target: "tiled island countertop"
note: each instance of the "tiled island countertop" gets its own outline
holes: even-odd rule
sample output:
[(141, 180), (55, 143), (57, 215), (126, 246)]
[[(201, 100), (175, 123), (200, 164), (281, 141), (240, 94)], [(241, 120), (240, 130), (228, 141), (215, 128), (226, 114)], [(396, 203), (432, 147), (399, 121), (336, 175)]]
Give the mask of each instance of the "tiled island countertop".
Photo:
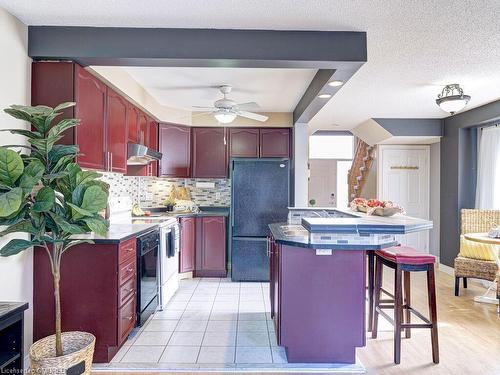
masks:
[(96, 235), (95, 233), (81, 234), (72, 236), (72, 239), (81, 240), (90, 240), (97, 244), (108, 244), (119, 243), (127, 240), (131, 238), (136, 237), (147, 232), (158, 228), (158, 223), (150, 223), (148, 224), (110, 224), (109, 228), (106, 234), (103, 236)]

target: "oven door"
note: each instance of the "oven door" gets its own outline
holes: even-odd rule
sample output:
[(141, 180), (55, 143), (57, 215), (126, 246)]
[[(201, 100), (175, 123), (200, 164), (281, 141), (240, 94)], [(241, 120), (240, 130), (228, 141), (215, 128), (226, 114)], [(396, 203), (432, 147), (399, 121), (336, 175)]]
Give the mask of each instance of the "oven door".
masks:
[(140, 256), (138, 260), (138, 281), (139, 285), (138, 292), (138, 314), (137, 325), (142, 326), (143, 324), (156, 309), (158, 305), (158, 297), (159, 277), (158, 266), (159, 262), (158, 257), (159, 250), (158, 245), (141, 249), (140, 250)]

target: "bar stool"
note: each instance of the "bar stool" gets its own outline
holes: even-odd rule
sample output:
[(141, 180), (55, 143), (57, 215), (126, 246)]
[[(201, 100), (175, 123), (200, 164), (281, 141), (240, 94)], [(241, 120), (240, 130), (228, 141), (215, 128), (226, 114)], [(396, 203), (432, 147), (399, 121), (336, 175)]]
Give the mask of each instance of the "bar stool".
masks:
[[(377, 338), (378, 322), (379, 313), (394, 326), (394, 360), (395, 364), (400, 364), (401, 338), (401, 330), (405, 329), (405, 338), (411, 338), (411, 328), (427, 328), (431, 330), (432, 355), (434, 363), (439, 363), (438, 333), (437, 320), (434, 265), (436, 259), (433, 255), (421, 253), (411, 247), (398, 246), (376, 251), (375, 281), (374, 316), (372, 331), (372, 338)], [(410, 272), (427, 271), (427, 277), (428, 299), (430, 318), (426, 318), (418, 311), (412, 308), (410, 304)], [(384, 265), (395, 270), (395, 277), (394, 296), (386, 292), (392, 299), (381, 299), (383, 269)], [(411, 312), (425, 322), (421, 324), (411, 324)], [(394, 309), (394, 320), (389, 316), (383, 309)], [(403, 300), (403, 272), (404, 274), (404, 305)], [(405, 315), (405, 324), (403, 320), (403, 311)]]

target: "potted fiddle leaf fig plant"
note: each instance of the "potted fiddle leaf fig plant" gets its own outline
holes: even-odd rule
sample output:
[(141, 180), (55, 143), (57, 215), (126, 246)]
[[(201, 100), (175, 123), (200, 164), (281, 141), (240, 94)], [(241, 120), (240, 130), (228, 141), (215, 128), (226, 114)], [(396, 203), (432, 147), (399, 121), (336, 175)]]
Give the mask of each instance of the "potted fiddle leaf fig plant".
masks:
[[(79, 146), (56, 144), (62, 137), (63, 132), (79, 124), (79, 119), (69, 118), (54, 122), (64, 109), (76, 105), (68, 101), (53, 108), (45, 106), (24, 106), (14, 105), (4, 110), (7, 114), (30, 123), (32, 130), (10, 129), (3, 130), (27, 137), (28, 145), (0, 146), (0, 226), (7, 226), (0, 235), (22, 232), (27, 234), (26, 239), (19, 238), (8, 241), (0, 250), (0, 255), (4, 257), (11, 256), (36, 246), (36, 251), (45, 251), (49, 259), (53, 278), (55, 315), (55, 334), (35, 342), (30, 349), (31, 368), (34, 373), (65, 373), (66, 369), (85, 361), (85, 373), (90, 373), (95, 342), (93, 334), (82, 332), (61, 332), (61, 304), (60, 297), (61, 257), (74, 246), (87, 241), (74, 239), (80, 235), (91, 232), (105, 234), (108, 227), (107, 223), (99, 213), (108, 205), (109, 185), (97, 179), (101, 176), (96, 171), (82, 170), (76, 162)], [(21, 147), (27, 148), (29, 152), (23, 155), (11, 149)]]

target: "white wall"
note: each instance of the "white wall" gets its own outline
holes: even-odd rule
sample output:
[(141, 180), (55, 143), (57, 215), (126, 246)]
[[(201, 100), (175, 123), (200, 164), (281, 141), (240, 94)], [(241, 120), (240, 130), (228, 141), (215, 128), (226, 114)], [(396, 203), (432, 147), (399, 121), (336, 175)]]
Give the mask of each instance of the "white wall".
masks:
[(294, 207), (308, 207), (308, 164), (309, 154), (308, 150), (309, 140), (308, 123), (297, 123), (294, 125), (293, 140), (294, 164)]
[(435, 143), (430, 146), (430, 206), (429, 217), (433, 222), (434, 225), (429, 234), (429, 247), (430, 253), (438, 257), (440, 254), (440, 143)]
[[(4, 113), (3, 109), (12, 104), (30, 104), (31, 70), (31, 61), (27, 55), (27, 27), (0, 7), (0, 50), (2, 54), (0, 61), (0, 111), (0, 129), (15, 128), (28, 128), (27, 124), (12, 118)], [(33, 293), (32, 264), (32, 251), (26, 251), (16, 256), (5, 258), (0, 258), (0, 301), (12, 301), (29, 302), (30, 308), (25, 315), (25, 354), (32, 342), (32, 297)], [(24, 137), (16, 136), (2, 132), (0, 139), (0, 145), (25, 143)], [(0, 247), (17, 235), (13, 235), (0, 239)]]

